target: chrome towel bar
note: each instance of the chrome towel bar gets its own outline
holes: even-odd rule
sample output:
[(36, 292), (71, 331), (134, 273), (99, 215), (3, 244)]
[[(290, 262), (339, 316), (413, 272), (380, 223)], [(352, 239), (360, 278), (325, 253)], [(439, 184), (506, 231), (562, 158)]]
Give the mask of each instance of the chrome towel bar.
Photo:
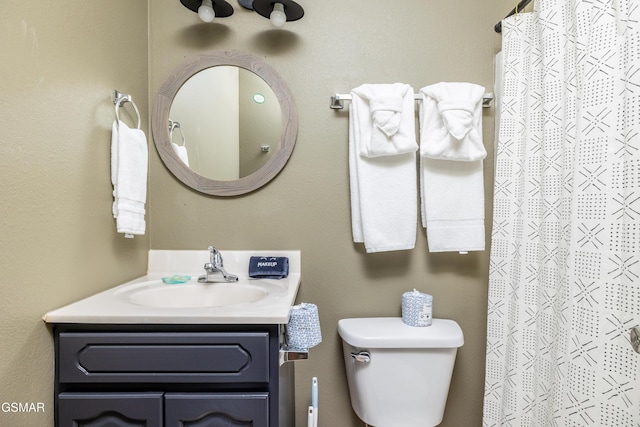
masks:
[[(351, 101), (353, 97), (349, 94), (343, 94), (337, 93), (331, 97), (330, 109), (344, 109), (343, 101)], [(491, 107), (494, 99), (494, 93), (485, 93), (482, 100), (482, 107), (487, 108)], [(414, 94), (414, 99), (419, 102), (423, 97), (419, 94)]]

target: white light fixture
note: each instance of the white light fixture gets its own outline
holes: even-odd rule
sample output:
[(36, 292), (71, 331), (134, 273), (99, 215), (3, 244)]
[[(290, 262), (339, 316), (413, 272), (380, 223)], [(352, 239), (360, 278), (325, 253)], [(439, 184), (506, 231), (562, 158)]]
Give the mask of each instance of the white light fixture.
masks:
[(203, 0), (201, 5), (198, 9), (198, 15), (201, 20), (205, 22), (212, 22), (215, 17), (215, 12), (213, 8), (211, 0)]
[(270, 23), (276, 27), (282, 27), (286, 22), (287, 18), (284, 12), (284, 5), (281, 3), (275, 3), (272, 11), (270, 15)]
[(252, 7), (257, 13), (266, 18), (269, 18), (272, 24), (277, 27), (284, 26), (285, 22), (298, 20), (304, 16), (304, 9), (299, 4), (292, 0), (253, 0)]
[(234, 11), (232, 6), (224, 0), (180, 0), (183, 6), (184, 6), (190, 10), (197, 13), (200, 19), (204, 22), (212, 22), (216, 18), (224, 18), (232, 15)]

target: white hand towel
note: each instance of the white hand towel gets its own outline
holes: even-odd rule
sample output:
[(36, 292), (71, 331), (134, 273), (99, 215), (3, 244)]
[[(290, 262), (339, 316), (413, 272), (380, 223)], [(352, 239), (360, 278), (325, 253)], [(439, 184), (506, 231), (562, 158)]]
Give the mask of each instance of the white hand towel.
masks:
[(418, 147), (416, 140), (415, 127), (415, 103), (413, 88), (407, 84), (395, 83), (393, 84), (364, 84), (352, 90), (352, 100), (362, 105), (356, 118), (359, 122), (360, 132), (360, 154), (369, 158), (403, 154), (417, 151)]
[[(364, 243), (367, 253), (412, 249), (415, 245), (417, 222), (417, 187), (415, 170), (416, 150), (395, 155), (375, 157), (367, 157), (362, 155), (363, 138), (368, 138), (371, 134), (371, 115), (368, 102), (357, 96), (352, 96), (349, 112), (349, 163), (353, 240), (357, 243)], [(415, 128), (415, 121), (411, 128)]]
[(187, 166), (189, 166), (189, 162), (187, 148), (183, 145), (181, 146), (177, 144), (172, 142), (172, 147), (174, 151), (178, 156), (183, 163)]
[(112, 206), (112, 214), (114, 218), (117, 218), (117, 191), (118, 157), (119, 138), (118, 127), (118, 123), (115, 119), (112, 125), (111, 150), (111, 180), (113, 188), (113, 196), (114, 200)]
[(146, 224), (144, 219), (147, 187), (148, 153), (147, 141), (144, 132), (138, 129), (131, 129), (121, 121), (116, 121), (112, 127), (111, 168), (114, 193), (113, 215), (116, 219), (117, 232), (123, 233), (130, 238), (136, 235), (141, 235), (145, 233)]
[(423, 100), (420, 109), (420, 174), (422, 202), (421, 206), (422, 222), (427, 231), (429, 252), (456, 252), (481, 251), (485, 249), (483, 159), (486, 155), (482, 140), (481, 103), (485, 88), (467, 83), (442, 83), (421, 89)]
[(422, 128), (421, 133), (420, 150), (421, 156), (434, 159), (464, 161), (475, 161), (484, 159), (487, 154), (482, 142), (482, 99), (485, 91), (484, 87), (469, 83), (447, 83), (443, 82), (424, 87), (420, 91), (422, 98), (422, 106), (420, 119)]

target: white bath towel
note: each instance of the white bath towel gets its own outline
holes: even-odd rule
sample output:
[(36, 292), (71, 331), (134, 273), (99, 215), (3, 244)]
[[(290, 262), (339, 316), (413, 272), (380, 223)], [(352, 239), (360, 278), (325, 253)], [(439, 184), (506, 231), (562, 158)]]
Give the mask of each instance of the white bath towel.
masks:
[(421, 157), (421, 162), (422, 224), (426, 228), (429, 252), (458, 252), (481, 251), (485, 250), (484, 203), (483, 161), (469, 162), (459, 162), (444, 160), (438, 160)]
[(422, 96), (421, 134), (420, 149), (421, 156), (434, 159), (462, 161), (475, 161), (484, 159), (487, 154), (482, 141), (482, 99), (485, 91), (484, 87), (470, 83), (449, 83), (443, 82), (421, 88), (420, 92)]
[[(420, 158), (421, 204), (422, 222), (427, 231), (429, 252), (456, 252), (481, 251), (485, 249), (483, 159), (486, 155), (482, 140), (481, 105), (484, 88), (466, 83), (442, 83), (421, 89), (424, 98), (420, 108)], [(437, 105), (443, 104), (444, 108)]]
[[(367, 253), (411, 249), (415, 247), (417, 220), (417, 188), (415, 167), (416, 163), (416, 150), (389, 156), (367, 157), (362, 154), (362, 140), (371, 134), (371, 118), (368, 102), (352, 93), (352, 99), (349, 112), (349, 162), (353, 240), (357, 243), (364, 243)], [(415, 130), (415, 118), (412, 126)]]
[(413, 88), (407, 84), (395, 83), (393, 84), (364, 84), (352, 90), (352, 102), (359, 104), (357, 120), (359, 121), (360, 135), (360, 154), (366, 157), (375, 157), (404, 154), (417, 151), (418, 147), (416, 140), (415, 127), (415, 102)]
[(124, 233), (126, 237), (131, 238), (135, 235), (141, 235), (145, 234), (146, 225), (144, 217), (147, 189), (148, 153), (147, 141), (144, 132), (138, 129), (131, 129), (121, 121), (114, 121), (112, 128), (111, 161), (111, 167), (114, 201), (112, 210), (116, 221), (117, 233)]

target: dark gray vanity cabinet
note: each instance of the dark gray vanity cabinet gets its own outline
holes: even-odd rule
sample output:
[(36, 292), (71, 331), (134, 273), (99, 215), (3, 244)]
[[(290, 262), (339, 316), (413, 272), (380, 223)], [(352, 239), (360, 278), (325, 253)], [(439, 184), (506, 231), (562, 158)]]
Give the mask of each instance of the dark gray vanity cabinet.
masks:
[(56, 356), (55, 383), (56, 427), (241, 427), (278, 427), (279, 383), (279, 338), (277, 325), (222, 326), (96, 325), (56, 325), (54, 329)]

